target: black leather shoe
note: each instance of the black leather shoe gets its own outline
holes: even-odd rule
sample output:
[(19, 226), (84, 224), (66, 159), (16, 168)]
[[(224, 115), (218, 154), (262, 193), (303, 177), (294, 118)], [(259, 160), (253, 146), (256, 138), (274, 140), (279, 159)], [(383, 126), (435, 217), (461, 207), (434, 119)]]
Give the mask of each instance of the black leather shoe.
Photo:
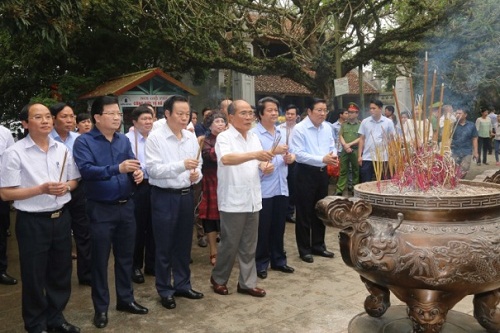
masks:
[(289, 273), (293, 273), (295, 271), (294, 268), (291, 267), (287, 265), (283, 265), (283, 266), (272, 267), (273, 270), (282, 271), (280, 272)]
[(188, 289), (190, 290), (179, 290), (175, 291), (174, 296), (183, 297), (190, 299), (200, 299), (204, 297), (204, 294), (196, 291), (192, 289)]
[(17, 284), (17, 280), (14, 278), (10, 276), (5, 272), (0, 274), (0, 284), (9, 285), (13, 285)]
[(286, 221), (290, 223), (296, 223), (296, 219), (292, 216), (290, 216), (286, 218)]
[(147, 308), (142, 306), (135, 301), (132, 302), (127, 304), (125, 303), (118, 303), (115, 310), (119, 311), (126, 312), (134, 314), (138, 314), (143, 315), (148, 313), (148, 309)]
[(48, 327), (48, 331), (51, 332), (70, 333), (79, 333), (81, 329), (67, 322), (65, 322), (59, 326), (55, 327)]
[(132, 273), (132, 280), (134, 283), (141, 284), (145, 282), (144, 276), (139, 268), (135, 268)]
[(312, 255), (310, 254), (306, 254), (302, 256), (300, 256), (301, 260), (302, 260), (307, 263), (313, 263), (314, 261), (314, 259)]
[(108, 322), (108, 317), (106, 312), (98, 313), (96, 312), (94, 316), (93, 323), (97, 328), (103, 328), (107, 326)]
[(161, 302), (162, 306), (168, 309), (172, 309), (176, 308), (176, 304), (175, 299), (173, 296), (169, 296), (167, 297), (163, 297), (161, 298)]
[(267, 277), (267, 271), (263, 270), (265, 271), (259, 271), (257, 272), (257, 276), (262, 279), (266, 279)]
[(334, 257), (334, 253), (326, 250), (322, 251), (313, 251), (313, 254), (316, 255), (323, 257), (329, 258), (333, 258)]

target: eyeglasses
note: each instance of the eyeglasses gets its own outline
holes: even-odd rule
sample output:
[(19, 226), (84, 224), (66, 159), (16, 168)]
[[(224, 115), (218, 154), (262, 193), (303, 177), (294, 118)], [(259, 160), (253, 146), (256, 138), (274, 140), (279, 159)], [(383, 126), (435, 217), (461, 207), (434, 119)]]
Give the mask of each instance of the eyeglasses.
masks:
[(41, 122), (43, 120), (48, 121), (52, 120), (52, 115), (44, 115), (46, 116), (39, 115), (35, 115), (35, 116), (28, 118), (33, 120), (39, 122)]
[(102, 112), (102, 115), (105, 115), (113, 117), (120, 117), (124, 114), (121, 112)]
[(321, 113), (326, 114), (327, 114), (330, 112), (326, 109), (313, 109), (313, 111), (315, 111), (321, 114)]

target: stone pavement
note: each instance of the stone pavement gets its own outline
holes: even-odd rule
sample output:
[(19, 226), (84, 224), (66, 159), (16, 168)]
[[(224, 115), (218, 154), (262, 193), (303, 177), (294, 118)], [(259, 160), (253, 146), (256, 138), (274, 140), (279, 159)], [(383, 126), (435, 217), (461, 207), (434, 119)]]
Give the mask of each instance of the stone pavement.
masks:
[[(326, 241), (327, 247), (337, 255), (334, 259), (315, 257), (315, 263), (309, 264), (301, 261), (295, 245), (294, 224), (286, 224), (285, 246), (288, 256), (288, 264), (296, 269), (295, 274), (287, 274), (270, 270), (267, 280), (259, 280), (259, 286), (267, 290), (267, 296), (260, 299), (236, 293), (238, 269), (236, 265), (228, 285), (230, 295), (220, 296), (213, 292), (209, 281), (211, 269), (208, 256), (208, 248), (199, 248), (193, 240), (192, 284), (194, 289), (203, 292), (206, 296), (201, 300), (192, 300), (177, 298), (177, 309), (167, 310), (161, 306), (155, 289), (153, 277), (146, 276), (146, 284), (134, 285), (136, 300), (150, 309), (149, 315), (141, 316), (117, 312), (114, 308), (115, 301), (113, 271), (113, 263), (110, 259), (109, 277), (111, 289), (111, 306), (109, 310), (109, 325), (104, 329), (98, 330), (92, 325), (93, 310), (89, 287), (79, 285), (75, 273), (72, 280), (72, 295), (64, 313), (68, 321), (80, 327), (83, 332), (205, 332), (263, 332), (310, 332), (347, 333), (349, 322), (355, 316), (363, 312), (363, 301), (368, 294), (358, 275), (344, 264), (340, 256), (337, 238), (338, 229), (327, 228)], [(21, 282), (14, 286), (0, 285), (0, 332), (23, 332), (23, 324), (21, 316)], [(19, 279), (19, 261), (14, 231), (8, 243), (9, 268), (8, 273)], [(498, 169), (490, 155), (490, 166), (472, 166), (466, 179), (472, 179), (489, 169)], [(472, 296), (468, 296), (454, 307), (456, 311), (472, 314)], [(391, 295), (392, 306), (404, 304)], [(76, 261), (72, 270), (76, 272)]]

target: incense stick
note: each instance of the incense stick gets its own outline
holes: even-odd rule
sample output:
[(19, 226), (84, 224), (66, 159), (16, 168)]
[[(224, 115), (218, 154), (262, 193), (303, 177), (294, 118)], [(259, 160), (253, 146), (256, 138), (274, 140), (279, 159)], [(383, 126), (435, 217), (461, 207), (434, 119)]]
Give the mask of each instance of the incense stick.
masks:
[(61, 170), (59, 178), (59, 182), (63, 181), (62, 180), (63, 175), (65, 168), (66, 161), (68, 153), (68, 150), (66, 149), (64, 156)]
[(205, 138), (204, 137), (200, 139), (198, 152), (197, 153), (196, 159), (199, 160), (203, 145), (204, 145), (204, 140)]

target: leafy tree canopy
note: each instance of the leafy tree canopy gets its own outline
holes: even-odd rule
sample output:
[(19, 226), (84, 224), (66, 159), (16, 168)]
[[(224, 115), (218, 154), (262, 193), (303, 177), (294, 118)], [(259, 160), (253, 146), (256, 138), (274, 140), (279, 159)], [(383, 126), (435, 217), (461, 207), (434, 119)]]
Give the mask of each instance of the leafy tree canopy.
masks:
[[(374, 60), (384, 63), (402, 63), (414, 59), (420, 48), (422, 39), (431, 30), (446, 22), (451, 13), (461, 9), (466, 0), (280, 0), (221, 0), (217, 1), (197, 0), (112, 0), (108, 1), (90, 0), (76, 2), (71, 0), (8, 0), (0, 3), (0, 39), (5, 47), (0, 51), (1, 91), (0, 105), (4, 111), (16, 111), (32, 97), (55, 84), (65, 100), (75, 100), (77, 96), (109, 78), (129, 72), (157, 66), (176, 76), (188, 73), (201, 80), (209, 68), (232, 69), (248, 74), (277, 74), (285, 76), (303, 84), (316, 94), (330, 98), (333, 94), (333, 79)], [(341, 73), (337, 73), (335, 63), (335, 51), (342, 56)], [(256, 56), (248, 54), (246, 43), (253, 43)]]

